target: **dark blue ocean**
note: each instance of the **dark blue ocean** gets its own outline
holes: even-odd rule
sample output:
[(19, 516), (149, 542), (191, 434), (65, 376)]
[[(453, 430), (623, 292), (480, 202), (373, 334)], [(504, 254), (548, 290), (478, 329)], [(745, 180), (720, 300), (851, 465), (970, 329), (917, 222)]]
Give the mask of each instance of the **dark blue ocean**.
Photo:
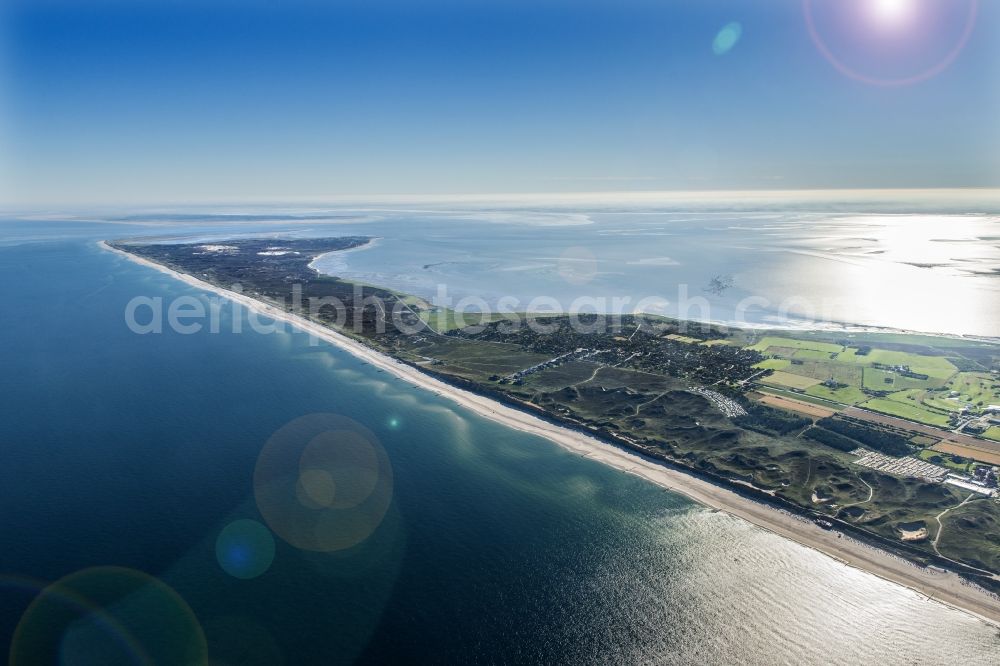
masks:
[[(835, 663), (840, 664), (995, 663), (1000, 645), (997, 628), (740, 521), (532, 437), (475, 417), (430, 393), (414, 388), (302, 333), (233, 332), (233, 308), (222, 307), (220, 332), (136, 334), (127, 327), (124, 312), (133, 297), (206, 299), (198, 290), (97, 248), (96, 240), (148, 233), (143, 227), (77, 222), (0, 222), (0, 332), (0, 583), (0, 639), (19, 663), (168, 663), (206, 656), (215, 664), (464, 663)], [(263, 516), (255, 494), (255, 468), (272, 436), (310, 414), (331, 414), (352, 424), (383, 457), (377, 474), (386, 505), (365, 515), (353, 541), (320, 552), (297, 547), (279, 527), (294, 514)], [(327, 480), (306, 489), (317, 502)]]

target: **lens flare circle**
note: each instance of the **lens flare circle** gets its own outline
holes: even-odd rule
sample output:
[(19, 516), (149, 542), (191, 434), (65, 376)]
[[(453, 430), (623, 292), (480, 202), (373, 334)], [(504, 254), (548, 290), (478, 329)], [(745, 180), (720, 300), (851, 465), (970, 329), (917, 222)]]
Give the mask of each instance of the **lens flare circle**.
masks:
[(296, 486), (296, 493), (299, 500), (304, 506), (317, 509), (331, 507), (337, 494), (336, 483), (330, 473), (323, 469), (305, 469), (301, 473)]
[(742, 35), (742, 25), (737, 22), (731, 22), (724, 26), (717, 34), (713, 41), (712, 48), (715, 55), (720, 56), (724, 55), (731, 51), (738, 42)]
[(352, 547), (367, 539), (380, 524), (390, 504), (393, 490), (393, 472), (388, 456), (372, 432), (349, 418), (332, 414), (319, 413), (301, 417), (280, 428), (266, 443), (258, 459), (254, 474), (254, 494), (259, 509), (268, 527), (285, 541), (299, 549), (321, 552), (331, 552)]
[(208, 664), (207, 643), (200, 624), (189, 606), (174, 590), (158, 579), (136, 570), (109, 566), (85, 569), (69, 575), (46, 587), (24, 612), (12, 636), (9, 659), (11, 665), (53, 663)]
[[(873, 86), (892, 87), (907, 86), (925, 81), (939, 74), (952, 65), (966, 45), (975, 27), (979, 4), (979, 0), (969, 0), (968, 10), (961, 35), (947, 54), (934, 65), (912, 76), (889, 78), (869, 76), (848, 65), (835, 55), (817, 27), (813, 7), (815, 0), (803, 0), (803, 11), (808, 32), (815, 46), (829, 63), (842, 74), (850, 78)], [(899, 25), (910, 20), (914, 10), (911, 0), (873, 0), (870, 11), (883, 25)]]
[(221, 530), (216, 542), (216, 558), (222, 569), (235, 578), (244, 579), (256, 578), (266, 572), (273, 562), (275, 554), (275, 543), (271, 532), (263, 525), (256, 521), (248, 519), (241, 519), (231, 523)]

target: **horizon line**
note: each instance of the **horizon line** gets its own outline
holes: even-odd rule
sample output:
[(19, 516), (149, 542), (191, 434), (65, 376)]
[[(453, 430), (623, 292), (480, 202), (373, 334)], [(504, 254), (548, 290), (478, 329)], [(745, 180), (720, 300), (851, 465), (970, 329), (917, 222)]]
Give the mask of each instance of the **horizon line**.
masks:
[(922, 197), (991, 194), (1000, 198), (1000, 186), (955, 187), (831, 188), (767, 189), (604, 190), (596, 191), (440, 193), (325, 194), (283, 196), (267, 196), (176, 199), (178, 200), (100, 202), (88, 201), (53, 203), (0, 204), (3, 214), (55, 212), (71, 209), (85, 210), (106, 209), (142, 209), (243, 206), (248, 205), (272, 206), (293, 205), (411, 203), (471, 203), (476, 202), (523, 203), (571, 203), (575, 201), (594, 203), (605, 199), (607, 203), (634, 201), (645, 202), (658, 200), (677, 201), (710, 197), (731, 200), (738, 197), (756, 199), (815, 199), (860, 196), (871, 197), (901, 195), (917, 195)]

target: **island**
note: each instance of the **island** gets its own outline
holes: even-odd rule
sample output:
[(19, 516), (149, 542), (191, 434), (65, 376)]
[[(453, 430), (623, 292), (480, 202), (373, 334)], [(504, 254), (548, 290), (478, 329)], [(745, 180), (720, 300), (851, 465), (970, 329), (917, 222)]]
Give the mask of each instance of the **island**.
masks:
[(870, 330), (777, 330), (737, 329), (641, 314), (458, 313), (415, 296), (318, 273), (312, 263), (323, 254), (361, 247), (371, 240), (365, 237), (297, 239), (237, 239), (214, 242), (154, 242), (138, 239), (105, 242), (103, 247), (249, 305), (331, 340), (377, 365), (515, 427), (537, 432), (567, 447), (649, 479), (865, 569), (996, 622), (1000, 621), (1000, 470), (1000, 344), (994, 340)]

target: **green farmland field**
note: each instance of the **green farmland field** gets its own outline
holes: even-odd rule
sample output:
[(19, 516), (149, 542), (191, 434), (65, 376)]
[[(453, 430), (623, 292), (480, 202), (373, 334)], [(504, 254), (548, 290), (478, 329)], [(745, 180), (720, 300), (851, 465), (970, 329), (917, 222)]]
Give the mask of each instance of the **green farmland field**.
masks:
[(800, 340), (789, 338), (767, 336), (749, 348), (766, 353), (768, 347), (782, 347), (797, 350), (811, 350), (830, 353), (834, 353), (841, 352), (844, 348), (840, 345), (823, 342)]
[(786, 359), (766, 359), (754, 366), (761, 369), (780, 370), (784, 370), (790, 366), (791, 364), (790, 360)]
[(868, 409), (926, 424), (942, 427), (947, 426), (949, 421), (947, 416), (925, 409), (904, 399), (900, 400), (876, 398), (866, 402), (861, 406)]
[(846, 404), (856, 404), (864, 401), (869, 398), (860, 389), (851, 386), (831, 389), (821, 384), (817, 384), (806, 389), (807, 394), (827, 399)]

